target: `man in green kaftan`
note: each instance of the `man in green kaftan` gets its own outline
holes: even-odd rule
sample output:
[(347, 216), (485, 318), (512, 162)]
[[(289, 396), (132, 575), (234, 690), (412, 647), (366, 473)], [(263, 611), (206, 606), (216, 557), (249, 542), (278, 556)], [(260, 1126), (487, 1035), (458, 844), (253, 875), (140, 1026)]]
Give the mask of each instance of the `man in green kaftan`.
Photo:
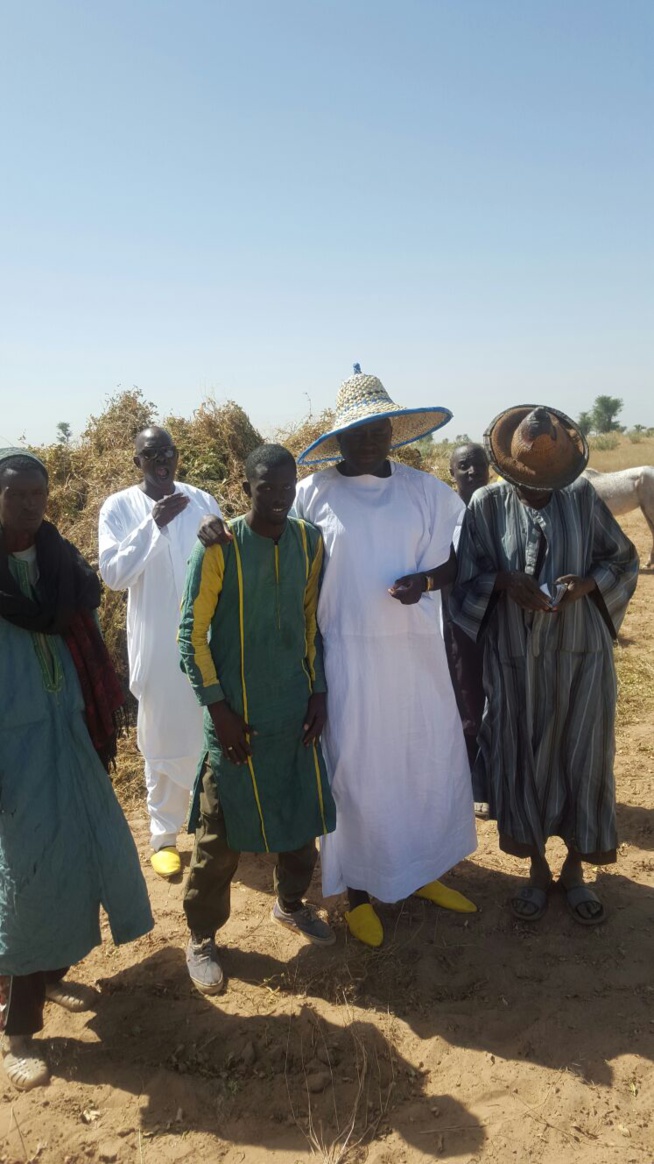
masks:
[(205, 758), (196, 785), (189, 825), (197, 836), (184, 902), (191, 934), (186, 957), (191, 979), (202, 993), (213, 994), (223, 988), (223, 974), (216, 955), (215, 934), (229, 916), (230, 888), (241, 851), (276, 852), (274, 919), (317, 944), (331, 944), (334, 933), (303, 900), (316, 862), (315, 838), (335, 829), (335, 810), (318, 741), (327, 714), (321, 643), (315, 620), (323, 553), (321, 534), (310, 524), (287, 516), (295, 498), (296, 468), (292, 455), (279, 445), (263, 445), (247, 458), (245, 492), (252, 502), (248, 514), (231, 522), (231, 543), (204, 548), (199, 543), (191, 556), (182, 606), (179, 641), (182, 664), (205, 711)]

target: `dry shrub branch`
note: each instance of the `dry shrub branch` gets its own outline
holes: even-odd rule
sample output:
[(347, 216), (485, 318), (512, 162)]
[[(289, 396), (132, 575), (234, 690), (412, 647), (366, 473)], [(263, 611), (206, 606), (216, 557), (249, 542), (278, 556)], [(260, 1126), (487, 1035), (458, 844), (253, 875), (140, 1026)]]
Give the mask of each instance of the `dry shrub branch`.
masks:
[[(97, 526), (100, 507), (107, 496), (140, 480), (133, 462), (134, 440), (138, 432), (152, 424), (161, 424), (169, 430), (180, 451), (179, 478), (215, 496), (227, 518), (244, 511), (242, 487), (243, 467), (248, 454), (265, 440), (244, 411), (234, 400), (218, 403), (212, 398), (205, 399), (189, 418), (175, 415), (161, 417), (154, 403), (146, 399), (139, 389), (110, 395), (101, 414), (91, 416), (80, 438), (71, 444), (56, 443), (32, 448), (47, 466), (51, 480), (48, 515), (64, 535), (74, 542), (91, 563), (98, 565)], [(105, 638), (125, 687), (128, 679), (125, 626), (126, 594), (104, 590), (100, 616)], [(271, 438), (288, 447), (296, 456), (332, 425), (333, 415), (326, 411), (318, 416), (310, 416), (290, 428), (277, 431)], [(133, 738), (122, 744), (117, 773), (122, 797), (129, 799), (140, 787), (140, 765)], [(437, 452), (447, 443), (430, 446), (428, 461), (415, 445), (398, 450), (397, 459), (438, 472), (444, 459)], [(300, 468), (301, 477), (311, 470)]]
[[(179, 478), (216, 496), (227, 518), (243, 512), (242, 471), (246, 458), (264, 439), (240, 406), (232, 400), (220, 404), (208, 397), (189, 418), (173, 415), (160, 418), (155, 405), (136, 389), (111, 396), (101, 414), (91, 416), (79, 440), (71, 445), (55, 444), (33, 448), (49, 468), (51, 486), (48, 516), (94, 565), (97, 561), (97, 524), (100, 507), (108, 495), (133, 484), (140, 479), (132, 461), (135, 435), (150, 424), (159, 423), (169, 430), (180, 451)], [(125, 631), (125, 595), (105, 591), (100, 615), (106, 639), (124, 682), (127, 678)], [(291, 428), (274, 434), (274, 439), (287, 446), (296, 456), (331, 425), (333, 416), (328, 412), (306, 419)], [(414, 447), (399, 450), (399, 459), (416, 466), (422, 464), (420, 452)]]

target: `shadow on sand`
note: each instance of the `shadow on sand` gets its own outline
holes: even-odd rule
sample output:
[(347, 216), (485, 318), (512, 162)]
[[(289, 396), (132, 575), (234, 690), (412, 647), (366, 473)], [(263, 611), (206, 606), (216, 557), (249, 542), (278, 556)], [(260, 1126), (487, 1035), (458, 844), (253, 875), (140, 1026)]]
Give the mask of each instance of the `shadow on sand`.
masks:
[[(386, 1015), (407, 1025), (424, 1047), (425, 1061), (440, 1048), (472, 1048), (499, 1058), (575, 1072), (589, 1082), (611, 1085), (613, 1060), (624, 1055), (650, 1056), (651, 966), (654, 961), (654, 892), (613, 872), (599, 874), (598, 887), (610, 915), (605, 926), (585, 930), (567, 914), (563, 894), (554, 892), (545, 919), (533, 928), (514, 919), (506, 904), (516, 885), (515, 878), (465, 861), (457, 869), (456, 884), (480, 905), (479, 915), (451, 915), (415, 898), (399, 906), (379, 906), (387, 937), (383, 948), (373, 952), (348, 939), (336, 906), (332, 913), (340, 940), (327, 950), (302, 945), (287, 961), (263, 951), (227, 948), (220, 953), (228, 979), (228, 999), (205, 1000), (190, 987), (182, 949), (167, 947), (104, 982), (100, 1008), (88, 1023), (99, 1044), (50, 1039), (55, 1074), (93, 1085), (108, 1084), (139, 1097), (141, 1127), (148, 1136), (162, 1129), (205, 1131), (233, 1143), (306, 1151), (308, 1116), (331, 1143), (354, 1112), (357, 1134), (371, 1136), (394, 1129), (424, 1152), (431, 1150), (424, 1124), (413, 1126), (412, 1103), (418, 1100), (440, 1109), (436, 1128), (448, 1156), (471, 1155), (485, 1142), (481, 1122), (455, 1098), (436, 1094), (418, 1055), (413, 1063), (398, 1053), (382, 1034)], [(269, 864), (244, 858), (244, 879), (269, 885)], [(362, 1009), (376, 1015), (377, 1023), (361, 1019)], [(258, 987), (254, 1002), (246, 983)]]

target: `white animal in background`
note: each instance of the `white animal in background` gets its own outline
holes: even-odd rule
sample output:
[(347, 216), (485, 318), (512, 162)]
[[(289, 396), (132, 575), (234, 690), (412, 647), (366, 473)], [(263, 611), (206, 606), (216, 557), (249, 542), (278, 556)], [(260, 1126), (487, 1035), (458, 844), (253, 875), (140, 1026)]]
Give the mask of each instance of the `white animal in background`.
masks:
[(640, 508), (652, 533), (653, 543), (647, 564), (648, 568), (654, 564), (654, 466), (640, 466), (614, 472), (603, 473), (593, 469), (587, 468), (584, 473), (614, 516), (619, 516)]

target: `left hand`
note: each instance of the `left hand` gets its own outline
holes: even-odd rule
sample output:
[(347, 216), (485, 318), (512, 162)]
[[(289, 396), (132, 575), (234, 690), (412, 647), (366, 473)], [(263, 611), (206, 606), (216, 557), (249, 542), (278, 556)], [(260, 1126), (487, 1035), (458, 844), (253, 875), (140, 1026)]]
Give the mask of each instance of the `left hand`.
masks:
[(583, 577), (572, 574), (567, 574), (556, 579), (556, 585), (565, 585), (567, 589), (553, 610), (558, 611), (589, 594), (596, 589), (596, 580), (592, 577)]
[(326, 693), (314, 693), (309, 698), (305, 720), (303, 725), (304, 731), (303, 742), (306, 748), (316, 742), (322, 733), (327, 717), (327, 704)]
[(198, 531), (198, 537), (202, 545), (206, 548), (216, 545), (227, 545), (233, 541), (233, 535), (224, 521), (216, 515), (212, 514), (203, 516)]
[(412, 605), (418, 602), (422, 596), (426, 591), (426, 579), (424, 573), (414, 573), (397, 579), (388, 591), (391, 596), (399, 601), (404, 605)]

